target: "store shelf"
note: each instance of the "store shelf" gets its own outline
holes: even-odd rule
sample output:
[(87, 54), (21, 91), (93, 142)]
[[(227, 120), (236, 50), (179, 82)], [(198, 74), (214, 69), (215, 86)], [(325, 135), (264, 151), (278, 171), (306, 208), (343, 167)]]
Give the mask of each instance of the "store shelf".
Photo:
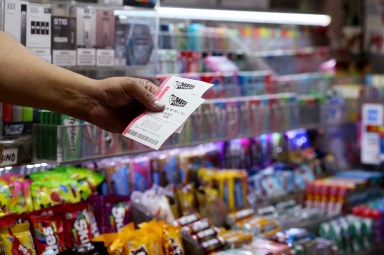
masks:
[(73, 66), (63, 67), (74, 72), (85, 75), (89, 77), (96, 78), (101, 78), (115, 76), (122, 76), (145, 77), (154, 77), (156, 72), (156, 65), (152, 64), (144, 66), (113, 66), (109, 67), (95, 66)]
[(283, 50), (260, 51), (253, 52), (249, 54), (249, 57), (261, 57), (263, 58), (268, 57), (272, 57), (293, 56), (299, 56), (317, 54), (325, 54), (323, 55), (329, 54), (329, 48), (327, 47), (308, 47), (306, 48), (299, 49)]

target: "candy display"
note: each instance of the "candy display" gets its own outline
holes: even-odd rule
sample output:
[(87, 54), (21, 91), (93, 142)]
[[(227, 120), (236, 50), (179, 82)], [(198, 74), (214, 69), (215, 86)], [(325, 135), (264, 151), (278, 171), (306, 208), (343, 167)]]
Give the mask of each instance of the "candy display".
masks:
[(1, 211), (4, 213), (18, 213), (29, 212), (43, 208), (64, 203), (75, 203), (84, 200), (96, 191), (97, 186), (101, 184), (103, 180), (102, 176), (88, 169), (69, 167), (58, 167), (53, 170), (33, 173), (27, 178), (15, 175), (6, 175), (0, 177), (0, 181), (2, 184), (2, 190), (0, 195)]

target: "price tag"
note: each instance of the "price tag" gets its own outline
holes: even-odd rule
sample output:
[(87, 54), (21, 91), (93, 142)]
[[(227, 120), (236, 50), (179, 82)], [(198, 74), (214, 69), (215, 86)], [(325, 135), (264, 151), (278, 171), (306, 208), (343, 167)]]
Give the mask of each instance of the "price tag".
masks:
[(55, 65), (62, 66), (76, 66), (76, 51), (74, 50), (53, 50), (53, 62)]
[(80, 66), (95, 66), (96, 62), (96, 50), (94, 49), (77, 49), (77, 65)]

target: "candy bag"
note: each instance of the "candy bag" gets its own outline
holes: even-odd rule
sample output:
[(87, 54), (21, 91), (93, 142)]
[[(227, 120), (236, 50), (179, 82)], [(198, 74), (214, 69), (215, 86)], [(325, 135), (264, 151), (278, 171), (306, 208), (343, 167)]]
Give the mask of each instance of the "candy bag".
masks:
[(161, 221), (158, 221), (154, 219), (153, 221), (142, 223), (139, 225), (140, 229), (141, 229), (147, 232), (147, 235), (152, 241), (154, 249), (154, 254), (159, 255), (164, 255), (163, 248), (163, 241), (164, 243), (163, 234), (163, 227), (165, 223)]
[(12, 194), (9, 183), (5, 178), (0, 178), (0, 210), (2, 213), (6, 213), (11, 212), (11, 202)]
[(94, 238), (94, 234), (92, 232), (92, 222), (91, 218), (88, 204), (80, 203), (81, 204), (67, 205), (63, 205), (62, 208), (64, 224), (66, 245), (68, 247), (75, 247), (79, 245), (88, 243)]
[(129, 200), (130, 200), (128, 196), (113, 195), (109, 195), (104, 198), (104, 206), (105, 204), (103, 219), (103, 233), (117, 232), (122, 229), (125, 225), (129, 223), (129, 205), (130, 207)]
[(66, 179), (68, 180), (52, 180), (48, 182), (33, 182), (31, 186), (31, 192), (33, 204), (34, 209), (36, 210), (47, 207), (64, 203), (75, 203), (80, 202), (80, 197), (78, 196), (73, 188), (77, 184), (75, 180)]
[(125, 254), (131, 254), (133, 255), (144, 254), (159, 255), (155, 253), (154, 244), (153, 235), (148, 235), (148, 232), (144, 230), (140, 229), (133, 232), (135, 233), (130, 236), (129, 241), (124, 243), (124, 248)]
[(181, 255), (185, 254), (184, 251), (181, 238), (180, 227), (166, 225), (163, 227), (163, 231), (164, 245), (165, 255)]
[(36, 252), (31, 234), (29, 230), (29, 223), (24, 223), (22, 224), (18, 224), (8, 228), (1, 230), (0, 235), (3, 243), (4, 251), (4, 255), (36, 255)]
[(31, 225), (33, 232), (36, 248), (38, 254), (42, 254), (50, 250), (54, 252), (54, 254), (58, 254), (60, 252), (65, 250), (65, 245), (64, 240), (65, 236), (63, 224), (62, 220), (56, 216), (52, 215), (41, 216), (31, 215), (29, 220), (30, 220)]

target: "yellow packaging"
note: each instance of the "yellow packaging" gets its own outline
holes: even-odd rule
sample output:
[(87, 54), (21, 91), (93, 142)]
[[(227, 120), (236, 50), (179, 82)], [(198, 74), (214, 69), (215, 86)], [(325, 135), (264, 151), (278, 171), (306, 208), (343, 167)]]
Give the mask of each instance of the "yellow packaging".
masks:
[(276, 221), (270, 220), (266, 218), (261, 217), (257, 217), (255, 216), (245, 221), (241, 221), (238, 225), (239, 228), (247, 232), (248, 232), (254, 236), (263, 235), (261, 236), (268, 237), (272, 236), (275, 234), (280, 231), (278, 223)]
[(30, 227), (29, 223), (25, 223), (21, 224), (15, 225), (14, 226), (1, 230), (0, 234), (4, 249), (4, 254), (7, 255), (21, 254), (36, 255), (36, 251), (34, 245), (31, 233), (30, 232)]
[(103, 242), (105, 246), (106, 247), (107, 247), (109, 253), (112, 254), (111, 246), (114, 241), (118, 239), (118, 234), (116, 233), (104, 233), (106, 234), (102, 234), (96, 237), (91, 241), (96, 242)]
[(164, 243), (164, 247), (165, 255), (184, 254), (186, 254), (184, 252), (180, 230), (180, 227), (175, 226), (165, 225), (163, 228)]
[(139, 227), (143, 230), (147, 232), (147, 237), (151, 240), (153, 244), (154, 254), (159, 255), (164, 255), (163, 248), (163, 241), (164, 243), (163, 234), (163, 228), (166, 224), (162, 221), (158, 221), (154, 219), (152, 221), (140, 224)]
[(154, 235), (150, 235), (147, 231), (140, 229), (136, 230), (134, 234), (130, 236), (130, 237), (127, 242), (124, 243), (124, 253), (127, 254), (131, 255), (136, 254), (149, 254), (158, 255), (155, 253), (154, 244), (154, 243), (157, 240), (153, 240)]
[(197, 211), (197, 208), (194, 193), (194, 188), (192, 184), (188, 184), (181, 187), (182, 188), (176, 190), (176, 194), (179, 202), (181, 214), (182, 215), (184, 216), (189, 215)]

